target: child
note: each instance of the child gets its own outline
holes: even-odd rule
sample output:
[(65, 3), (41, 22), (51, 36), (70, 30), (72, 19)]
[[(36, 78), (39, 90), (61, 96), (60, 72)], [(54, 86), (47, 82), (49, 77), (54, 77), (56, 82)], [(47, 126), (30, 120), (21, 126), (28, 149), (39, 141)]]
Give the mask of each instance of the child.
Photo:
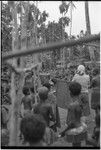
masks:
[(67, 129), (66, 136), (67, 141), (72, 143), (73, 147), (78, 146), (80, 147), (81, 146), (81, 142), (84, 140), (86, 140), (87, 136), (87, 127), (85, 123), (83, 122), (81, 122), (82, 111), (80, 105), (75, 103), (76, 104), (71, 105), (74, 107), (72, 108), (74, 112), (74, 116), (75, 118), (74, 122), (72, 122), (68, 125)]
[(21, 120), (20, 129), (21, 132), (24, 137), (24, 140), (27, 145), (28, 143), (28, 146), (46, 146), (46, 143), (44, 142), (44, 138), (46, 126), (45, 122), (42, 116), (38, 115), (34, 115), (30, 114), (26, 116)]
[(23, 91), (24, 97), (22, 99), (21, 104), (22, 108), (21, 106), (21, 112), (22, 116), (26, 115), (26, 114), (31, 112), (32, 108), (32, 99), (29, 94), (30, 94), (29, 88), (26, 86), (23, 87)]
[(51, 87), (50, 83), (45, 83), (44, 86), (48, 88), (48, 97), (47, 102), (50, 103), (50, 104), (52, 107), (55, 118), (56, 122), (56, 124), (54, 124), (50, 127), (56, 132), (57, 131), (57, 127), (61, 128), (59, 127), (61, 127), (60, 124), (60, 119), (59, 112), (57, 104), (56, 96), (54, 94), (52, 90), (51, 92)]
[[(81, 122), (82, 111), (82, 107), (79, 102), (79, 97), (81, 90), (81, 86), (80, 84), (75, 82), (71, 82), (69, 86), (70, 94), (73, 102), (69, 105), (67, 119), (67, 127), (61, 134), (60, 132), (60, 137), (63, 136), (65, 136), (66, 133), (67, 141), (72, 143), (74, 147), (75, 146), (81, 146), (81, 142), (82, 138), (86, 138), (86, 132), (85, 132), (87, 127), (86, 126), (83, 122)], [(79, 134), (81, 134), (81, 137), (79, 137)], [(75, 137), (76, 134), (76, 139)]]
[(40, 89), (39, 87), (39, 92), (38, 92), (40, 100), (39, 104), (36, 105), (34, 109), (34, 113), (41, 114), (44, 118), (46, 122), (47, 126), (49, 126), (50, 120), (55, 121), (54, 115), (52, 109), (51, 105), (48, 103), (47, 104), (48, 93), (48, 89), (45, 87), (41, 87)]
[(34, 86), (31, 86), (30, 89), (30, 95), (32, 99), (32, 103), (35, 104), (35, 95)]
[(72, 100), (72, 103), (69, 105), (68, 110), (67, 121), (67, 125), (71, 123), (70, 122), (74, 121), (75, 120), (74, 113), (72, 111), (72, 107), (76, 105), (77, 104), (81, 105), (79, 106), (82, 107), (80, 99), (81, 89), (81, 85), (79, 83), (75, 82), (71, 82), (69, 86), (70, 95)]
[(50, 121), (51, 121), (55, 123), (55, 119), (52, 109), (51, 105), (48, 103), (47, 104), (48, 93), (48, 89), (45, 87), (41, 87), (40, 89), (39, 87), (39, 92), (38, 92), (40, 100), (39, 104), (37, 104), (34, 108), (34, 112), (35, 114), (39, 114), (43, 116), (43, 117), (46, 122), (47, 128), (46, 127), (47, 132), (46, 137), (47, 135), (47, 139), (46, 140), (48, 145), (52, 143), (54, 141), (54, 137), (52, 137), (49, 135), (54, 133), (53, 132), (50, 128)]

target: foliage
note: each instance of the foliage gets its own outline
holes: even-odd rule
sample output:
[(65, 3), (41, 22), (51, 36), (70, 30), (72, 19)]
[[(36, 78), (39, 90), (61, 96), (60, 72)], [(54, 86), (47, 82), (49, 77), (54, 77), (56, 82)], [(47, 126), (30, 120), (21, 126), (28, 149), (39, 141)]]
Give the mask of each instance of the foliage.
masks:
[(66, 17), (63, 17), (59, 18), (59, 22), (62, 26), (63, 24), (63, 27), (69, 26), (70, 18), (65, 16)]
[(9, 5), (5, 3), (5, 5), (2, 1), (2, 5), (1, 9), (2, 7), (1, 12), (1, 26), (2, 24), (1, 29), (1, 33), (2, 39), (1, 48), (2, 46), (1, 51), (3, 52), (7, 52), (12, 50), (12, 36), (11, 32), (12, 30), (12, 26), (10, 24), (12, 20), (12, 18), (9, 6), (7, 6)]
[(63, 14), (64, 12), (64, 15), (68, 12), (69, 6), (66, 2), (67, 1), (62, 1), (62, 3), (59, 7), (60, 13)]

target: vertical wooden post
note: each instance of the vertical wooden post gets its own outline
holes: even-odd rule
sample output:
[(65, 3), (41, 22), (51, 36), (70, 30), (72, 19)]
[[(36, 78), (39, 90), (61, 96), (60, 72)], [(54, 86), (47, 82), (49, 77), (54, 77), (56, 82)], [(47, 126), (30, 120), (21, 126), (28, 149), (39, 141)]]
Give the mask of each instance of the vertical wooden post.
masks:
[[(16, 93), (15, 80), (15, 73), (12, 73), (11, 88), (11, 92), (12, 106), (10, 122), (10, 138), (9, 145), (12, 146), (17, 146), (17, 112), (16, 114), (17, 110), (15, 109), (16, 107), (16, 99), (17, 101), (16, 97)], [(13, 2), (13, 5), (11, 9), (12, 9), (12, 17), (14, 22), (13, 26), (14, 24), (14, 27), (12, 31), (12, 51), (15, 51), (15, 48), (14, 41), (17, 41), (17, 13), (16, 9), (15, 2)], [(13, 58), (12, 62), (15, 67), (16, 67), (16, 60), (14, 59)]]

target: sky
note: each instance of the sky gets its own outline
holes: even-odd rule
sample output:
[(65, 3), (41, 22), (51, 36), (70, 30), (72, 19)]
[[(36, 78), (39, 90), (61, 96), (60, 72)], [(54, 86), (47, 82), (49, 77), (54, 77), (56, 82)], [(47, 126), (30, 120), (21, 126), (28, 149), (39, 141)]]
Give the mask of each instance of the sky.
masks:
[[(82, 29), (84, 31), (86, 30), (85, 13), (85, 8), (84, 1), (74, 1), (74, 3), (76, 7), (76, 9), (74, 8), (73, 13), (73, 17), (72, 30), (72, 34), (74, 35), (78, 35)], [(90, 18), (91, 32), (92, 34), (96, 34), (100, 32), (101, 30), (101, 2), (99, 1), (89, 1), (89, 12)], [(38, 9), (39, 7), (40, 11), (42, 11), (47, 10), (45, 11), (49, 13), (49, 18), (48, 16), (46, 24), (48, 21), (52, 21), (55, 20), (57, 22), (59, 18), (60, 16), (61, 18), (61, 15), (59, 11), (59, 6), (61, 3), (61, 1), (40, 1), (38, 4)], [(69, 34), (70, 27), (67, 27), (66, 30), (67, 33)], [(66, 15), (67, 17), (70, 16), (70, 11), (68, 11), (68, 13)]]

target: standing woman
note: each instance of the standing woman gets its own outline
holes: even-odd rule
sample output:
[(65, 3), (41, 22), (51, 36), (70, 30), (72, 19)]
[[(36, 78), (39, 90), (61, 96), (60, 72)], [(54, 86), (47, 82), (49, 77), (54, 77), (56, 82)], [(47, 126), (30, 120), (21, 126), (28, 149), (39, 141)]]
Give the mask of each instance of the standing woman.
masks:
[(77, 72), (74, 76), (72, 80), (73, 81), (78, 82), (81, 86), (81, 90), (80, 101), (82, 108), (82, 115), (84, 118), (86, 122), (86, 117), (90, 115), (90, 111), (89, 100), (89, 93), (88, 89), (90, 85), (90, 79), (89, 74), (88, 76), (85, 72), (85, 67), (83, 65), (79, 65), (77, 69)]

